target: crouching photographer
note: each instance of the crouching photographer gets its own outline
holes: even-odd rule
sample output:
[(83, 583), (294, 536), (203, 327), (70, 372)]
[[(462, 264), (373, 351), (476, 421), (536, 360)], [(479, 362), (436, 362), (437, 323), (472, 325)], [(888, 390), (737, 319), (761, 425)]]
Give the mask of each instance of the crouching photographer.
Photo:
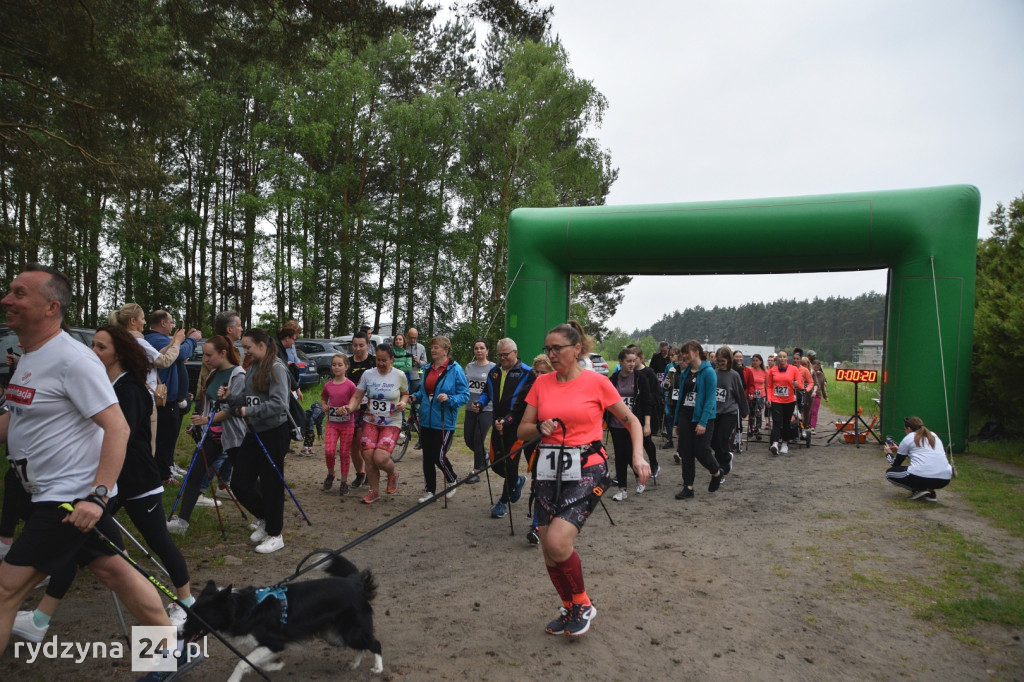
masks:
[[(941, 440), (927, 428), (919, 417), (911, 416), (904, 419), (906, 435), (898, 445), (891, 437), (887, 438), (884, 450), (891, 465), (886, 472), (886, 479), (891, 483), (911, 491), (909, 499), (916, 500), (937, 501), (936, 490), (948, 485), (953, 475), (953, 469), (947, 460)], [(910, 459), (910, 466), (902, 466), (906, 458)]]

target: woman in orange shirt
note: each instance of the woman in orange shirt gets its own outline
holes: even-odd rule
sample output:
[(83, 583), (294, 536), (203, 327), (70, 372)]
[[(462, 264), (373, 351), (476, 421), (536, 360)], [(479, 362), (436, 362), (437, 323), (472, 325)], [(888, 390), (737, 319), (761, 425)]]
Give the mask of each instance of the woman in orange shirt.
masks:
[(611, 411), (629, 430), (632, 443), (632, 465), (640, 483), (645, 485), (650, 475), (650, 466), (644, 458), (642, 427), (607, 378), (595, 372), (585, 370), (576, 362), (581, 353), (589, 353), (589, 340), (576, 322), (554, 327), (545, 338), (545, 351), (555, 371), (538, 377), (526, 398), (526, 408), (518, 430), (518, 438), (525, 441), (541, 436), (536, 463), (536, 507), (542, 551), (549, 576), (561, 600), (560, 615), (547, 625), (546, 632), (555, 635), (579, 636), (587, 632), (596, 612), (585, 590), (580, 558), (574, 548), (574, 542), (608, 482), (607, 455), (602, 444), (602, 421), (605, 410)]
[(791, 423), (796, 403), (796, 390), (805, 388), (803, 379), (796, 366), (788, 364), (788, 353), (781, 349), (776, 356), (776, 366), (769, 369), (766, 381), (767, 392), (771, 401), (772, 429), (770, 450), (773, 455), (788, 453), (788, 441), (796, 437), (791, 432)]

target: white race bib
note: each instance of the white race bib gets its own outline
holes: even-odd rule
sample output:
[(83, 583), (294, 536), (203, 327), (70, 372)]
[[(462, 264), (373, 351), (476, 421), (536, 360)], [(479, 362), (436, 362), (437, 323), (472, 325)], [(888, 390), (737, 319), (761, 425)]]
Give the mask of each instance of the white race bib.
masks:
[(755, 390), (754, 395), (758, 398), (762, 396), (762, 391), (760, 390)]
[(556, 446), (541, 446), (540, 448), (536, 467), (538, 480), (556, 480), (559, 457), (563, 461), (561, 481), (578, 481), (581, 477), (582, 465), (581, 461), (582, 453), (581, 448), (577, 447), (563, 449)]
[(784, 385), (779, 385), (774, 387), (774, 395), (777, 397), (789, 397), (789, 387)]
[(671, 394), (671, 400), (674, 401), (678, 401), (679, 397), (679, 389), (677, 388), (673, 388)]
[(468, 380), (468, 384), (469, 392), (475, 394), (482, 393), (486, 385), (486, 381), (478, 379), (472, 379)]
[(342, 407), (328, 406), (328, 422), (348, 422), (351, 418), (351, 414), (342, 414)]
[(684, 398), (683, 406), (692, 408), (695, 407), (696, 395), (696, 391), (690, 391), (692, 392), (687, 392)]
[(622, 399), (627, 408), (632, 411), (634, 403), (634, 397), (630, 396), (628, 397), (623, 397)]
[(9, 464), (11, 469), (27, 493), (31, 495), (40, 493), (42, 489), (37, 481), (27, 458), (18, 459), (8, 458)]
[(726, 389), (722, 388), (716, 388), (716, 398), (717, 402), (721, 403), (725, 403), (727, 393)]
[(394, 410), (394, 403), (386, 400), (378, 399), (370, 399), (368, 402), (368, 409), (370, 413), (379, 418), (387, 418)]

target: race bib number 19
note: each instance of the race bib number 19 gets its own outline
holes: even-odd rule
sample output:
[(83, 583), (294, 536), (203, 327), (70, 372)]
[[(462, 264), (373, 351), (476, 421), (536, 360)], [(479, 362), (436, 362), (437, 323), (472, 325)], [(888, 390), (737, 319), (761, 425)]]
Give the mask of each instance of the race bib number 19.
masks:
[(537, 480), (557, 480), (559, 457), (562, 463), (561, 481), (578, 481), (581, 477), (581, 448), (563, 448), (542, 445), (539, 449), (539, 456), (537, 462)]

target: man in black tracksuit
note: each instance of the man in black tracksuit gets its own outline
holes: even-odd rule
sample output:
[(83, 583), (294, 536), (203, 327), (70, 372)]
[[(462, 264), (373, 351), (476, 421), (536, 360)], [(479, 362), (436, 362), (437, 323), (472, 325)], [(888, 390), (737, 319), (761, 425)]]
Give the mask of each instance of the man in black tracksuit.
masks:
[[(660, 472), (660, 466), (658, 462), (656, 449), (652, 436), (660, 431), (664, 415), (664, 393), (660, 389), (660, 383), (655, 372), (649, 367), (645, 365), (643, 351), (639, 346), (635, 344), (627, 347), (635, 352), (639, 361), (639, 365), (635, 370), (640, 380), (644, 385), (643, 389), (644, 393), (653, 397), (655, 405), (651, 412), (651, 433), (644, 435), (644, 449), (647, 455), (651, 469), (651, 476), (655, 481)], [(639, 488), (637, 492), (642, 492)]]
[[(476, 411), (489, 403), (493, 403), (494, 426), (491, 432), (491, 460), (500, 459), (510, 452), (516, 441), (516, 433), (525, 409), (525, 399), (535, 378), (530, 366), (524, 364), (518, 359), (517, 346), (511, 338), (504, 338), (497, 342), (498, 364), (488, 374), (484, 389), (477, 402), (470, 407)], [(491, 511), (492, 518), (501, 518), (506, 515), (508, 504), (516, 502), (520, 498), (526, 479), (518, 473), (521, 453), (517, 452), (514, 456), (494, 466), (492, 470), (504, 479), (502, 495)]]

